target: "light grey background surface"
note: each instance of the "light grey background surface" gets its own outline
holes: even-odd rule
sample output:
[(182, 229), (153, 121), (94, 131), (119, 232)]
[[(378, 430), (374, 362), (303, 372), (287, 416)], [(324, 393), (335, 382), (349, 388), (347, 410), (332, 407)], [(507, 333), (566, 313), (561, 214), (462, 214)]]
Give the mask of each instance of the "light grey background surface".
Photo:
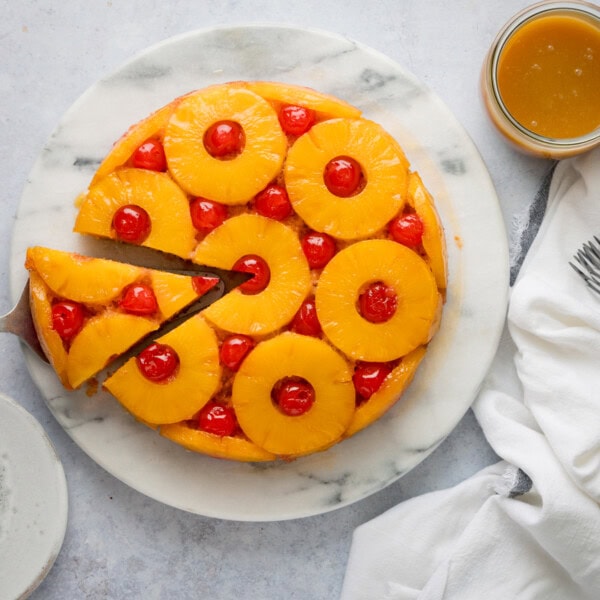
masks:
[[(34, 161), (63, 113), (90, 85), (148, 46), (188, 30), (223, 25), (268, 22), (322, 29), (344, 35), (383, 52), (413, 73), (444, 101), (472, 137), (488, 167), (499, 196), (514, 257), (518, 254), (517, 240), (529, 206), (551, 164), (516, 153), (499, 138), (486, 117), (479, 97), (478, 80), (482, 59), (497, 31), (512, 14), (529, 4), (523, 1), (456, 0), (315, 1), (289, 3), (248, 0), (199, 1), (79, 0), (0, 0), (0, 135), (0, 160), (4, 173), (0, 226), (0, 312), (11, 306), (8, 273), (11, 233), (21, 192)], [(18, 341), (10, 335), (0, 336), (0, 390), (16, 399), (39, 420), (55, 445), (65, 469), (69, 486), (70, 513), (64, 545), (52, 571), (32, 597), (40, 599), (169, 598), (332, 599), (339, 595), (353, 528), (407, 498), (457, 483), (495, 459), (470, 411), (444, 444), (418, 467), (388, 488), (349, 507), (320, 516), (276, 523), (243, 523), (198, 517), (160, 504), (128, 488), (96, 465), (73, 443), (51, 415), (27, 373)]]

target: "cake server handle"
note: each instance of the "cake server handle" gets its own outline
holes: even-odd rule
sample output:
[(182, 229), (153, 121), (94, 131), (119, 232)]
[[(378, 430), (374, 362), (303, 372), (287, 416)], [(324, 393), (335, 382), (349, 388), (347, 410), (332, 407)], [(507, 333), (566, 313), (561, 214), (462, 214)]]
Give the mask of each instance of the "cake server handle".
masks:
[(19, 300), (12, 310), (0, 317), (0, 333), (11, 333), (17, 336), (22, 340), (45, 362), (49, 362), (42, 348), (35, 330), (31, 313), (29, 295), (29, 280), (27, 282)]

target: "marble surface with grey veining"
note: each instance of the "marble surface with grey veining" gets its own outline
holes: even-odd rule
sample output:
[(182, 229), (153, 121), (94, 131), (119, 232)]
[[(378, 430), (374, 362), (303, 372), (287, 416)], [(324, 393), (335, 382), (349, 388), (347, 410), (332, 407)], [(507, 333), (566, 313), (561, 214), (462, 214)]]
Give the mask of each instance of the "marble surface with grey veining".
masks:
[[(3, 143), (0, 150), (5, 168), (1, 257), (1, 301), (7, 310), (23, 282), (18, 260), (29, 240), (75, 248), (80, 242), (69, 234), (74, 207), (63, 198), (84, 185), (117, 133), (175, 95), (209, 79), (222, 82), (241, 72), (247, 79), (264, 78), (265, 63), (283, 80), (310, 79), (316, 86), (349, 99), (406, 141), (408, 152), (447, 204), (441, 203), (451, 231), (457, 191), (461, 190), (457, 219), (479, 251), (479, 260), (464, 267), (462, 253), (452, 249), (450, 260), (469, 274), (480, 268), (483, 276), (503, 259), (491, 255), (476, 230), (481, 190), (489, 189), (473, 149), (481, 153), (500, 203), (495, 217), (505, 222), (512, 259), (519, 256), (521, 234), (527, 226), (530, 204), (550, 167), (549, 163), (517, 154), (496, 135), (487, 119), (478, 96), (478, 75), (483, 56), (500, 25), (526, 3), (512, 0), (496, 5), (465, 0), (364, 4), (356, 1), (283, 5), (275, 2), (167, 3), (65, 2), (2, 3), (4, 19), (0, 44), (4, 59), (0, 76)], [(32, 597), (37, 598), (235, 598), (336, 598), (340, 589), (353, 528), (400, 501), (459, 482), (495, 459), (470, 412), (460, 419), (467, 407), (439, 412), (417, 411), (414, 429), (401, 431), (405, 456), (392, 456), (391, 442), (373, 466), (367, 441), (345, 442), (356, 459), (350, 469), (341, 445), (334, 455), (292, 468), (287, 490), (272, 467), (258, 473), (260, 485), (277, 485), (266, 494), (256, 486), (256, 475), (232, 465), (211, 466), (208, 475), (217, 483), (209, 489), (202, 478), (185, 490), (185, 469), (163, 476), (171, 453), (116, 414), (115, 405), (94, 401), (82, 408), (74, 405), (30, 357), (25, 358), (16, 339), (2, 335), (1, 391), (15, 398), (36, 417), (50, 436), (64, 465), (69, 487), (69, 521), (63, 548), (51, 572)], [(456, 288), (456, 321), (476, 336), (483, 321), (465, 317), (477, 307), (461, 304), (463, 290)], [(132, 439), (151, 458), (144, 464), (117, 452), (122, 438)], [(421, 94), (432, 104), (432, 113), (449, 111), (451, 118), (424, 120)], [(206, 35), (200, 48), (188, 32), (218, 28), (222, 35)], [(143, 55), (144, 50), (178, 34), (180, 38)], [(420, 461), (410, 457), (425, 452), (428, 457), (398, 480), (398, 475)], [(467, 179), (476, 171), (474, 185), (454, 187), (454, 181)], [(120, 422), (110, 435), (103, 426), (113, 418)], [(460, 123), (473, 144), (454, 131)], [(333, 32), (330, 42), (312, 30)], [(296, 30), (309, 29), (309, 41)], [(440, 341), (440, 356), (449, 351)]]

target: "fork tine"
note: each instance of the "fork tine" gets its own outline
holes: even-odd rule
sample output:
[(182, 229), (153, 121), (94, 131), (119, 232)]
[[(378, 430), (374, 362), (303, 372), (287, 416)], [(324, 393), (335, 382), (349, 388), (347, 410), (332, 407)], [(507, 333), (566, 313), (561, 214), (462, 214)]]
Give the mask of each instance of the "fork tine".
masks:
[(596, 248), (590, 244), (584, 244), (578, 252), (579, 255), (585, 257), (586, 261), (590, 264), (595, 268), (600, 268), (600, 254)]
[(589, 261), (586, 255), (578, 253), (574, 258), (584, 270), (576, 269), (582, 277), (583, 277), (587, 280), (594, 276), (594, 267)]
[(586, 248), (587, 253), (588, 257), (594, 265), (594, 266), (599, 267), (600, 265), (600, 252), (597, 247), (590, 243), (589, 243)]
[(569, 264), (581, 277), (589, 288), (596, 293), (600, 295), (600, 279), (597, 277), (593, 277), (593, 278), (584, 272), (571, 262)]
[(600, 268), (600, 254), (592, 248), (585, 246), (577, 252), (583, 265), (590, 271), (595, 271)]
[[(567, 263), (572, 267), (583, 280), (587, 283), (588, 279), (589, 281), (589, 276), (584, 272), (576, 265), (572, 262)], [(574, 257), (577, 259), (577, 256)]]
[(584, 281), (589, 288), (596, 293), (600, 295), (600, 237), (594, 234), (593, 238), (584, 243), (576, 252), (573, 257), (575, 262), (569, 262), (569, 264)]
[(600, 274), (596, 271), (589, 271), (588, 273), (588, 277), (595, 282), (600, 284)]
[(592, 270), (593, 266), (590, 262), (587, 255), (580, 249), (580, 251), (579, 249), (574, 257), (581, 266), (588, 271)]
[(590, 288), (597, 293), (600, 294), (600, 285), (597, 284), (593, 281), (590, 280), (586, 282), (589, 288)]
[(587, 245), (592, 252), (593, 252), (595, 256), (600, 256), (600, 239), (598, 236), (594, 236), (593, 239), (588, 241)]

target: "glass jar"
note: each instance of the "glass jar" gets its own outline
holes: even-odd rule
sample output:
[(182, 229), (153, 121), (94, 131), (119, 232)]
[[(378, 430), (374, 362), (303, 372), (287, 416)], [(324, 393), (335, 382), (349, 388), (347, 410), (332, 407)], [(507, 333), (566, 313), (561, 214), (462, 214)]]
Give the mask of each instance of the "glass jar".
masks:
[(529, 7), (515, 15), (500, 31), (486, 56), (481, 75), (481, 89), (486, 109), (498, 130), (521, 151), (547, 158), (560, 159), (586, 151), (600, 144), (600, 7), (581, 0), (559, 2), (546, 0)]

